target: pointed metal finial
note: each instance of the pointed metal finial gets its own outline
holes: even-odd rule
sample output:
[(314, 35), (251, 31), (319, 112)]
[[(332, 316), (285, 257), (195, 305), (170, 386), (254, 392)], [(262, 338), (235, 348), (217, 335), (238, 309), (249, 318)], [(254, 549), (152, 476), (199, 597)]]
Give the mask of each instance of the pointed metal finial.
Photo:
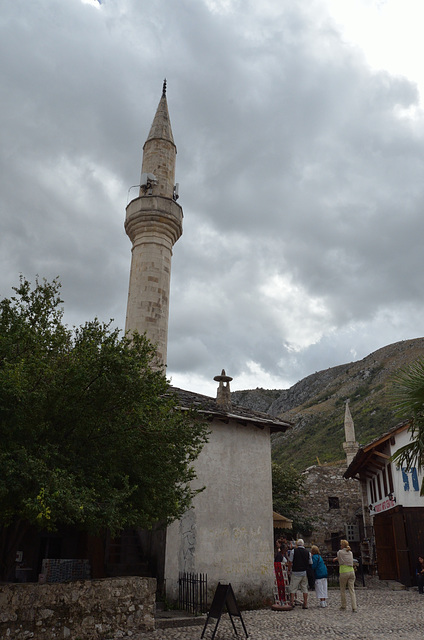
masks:
[(163, 84), (163, 89), (162, 96), (165, 97), (166, 97), (166, 88), (167, 84), (166, 79), (165, 77)]

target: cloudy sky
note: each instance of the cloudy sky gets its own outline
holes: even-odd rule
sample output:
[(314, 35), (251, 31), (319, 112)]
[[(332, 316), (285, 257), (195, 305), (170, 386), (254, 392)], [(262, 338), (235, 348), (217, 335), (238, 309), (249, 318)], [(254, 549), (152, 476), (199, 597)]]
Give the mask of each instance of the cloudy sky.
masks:
[(66, 322), (78, 325), (95, 316), (124, 328), (131, 245), (123, 229), (126, 203), (137, 193), (129, 188), (139, 182), (142, 148), (158, 104), (165, 76), (174, 138), (178, 149), (176, 175), (184, 214), (184, 234), (174, 247), (167, 370), (175, 385), (214, 396), (214, 378), (223, 368), (234, 378), (232, 388), (286, 388), (315, 371), (358, 359), (387, 344), (423, 335), (424, 191), (424, 44), (421, 33), (424, 11), (418, 0), (102, 0), (101, 5), (93, 0), (3, 0), (0, 18), (1, 89), (0, 200), (0, 297), (11, 295), (21, 273), (32, 282), (36, 276), (61, 279)]

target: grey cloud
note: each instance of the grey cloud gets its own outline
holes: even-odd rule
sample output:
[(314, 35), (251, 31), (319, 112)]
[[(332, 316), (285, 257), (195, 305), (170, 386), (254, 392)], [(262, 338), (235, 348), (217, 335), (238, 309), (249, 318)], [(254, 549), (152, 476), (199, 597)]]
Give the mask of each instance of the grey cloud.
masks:
[(19, 1), (5, 5), (0, 28), (0, 55), (9, 62), (0, 70), (4, 98), (1, 105), (2, 141), (0, 148), (1, 260), (0, 293), (7, 296), (21, 272), (29, 278), (61, 276), (67, 320), (76, 325), (94, 316), (124, 324), (131, 247), (123, 229), (128, 190), (140, 177), (142, 147), (158, 103), (163, 77), (168, 77), (168, 102), (177, 149), (177, 172), (184, 215), (184, 234), (174, 249), (169, 336), (169, 372), (177, 384), (179, 375), (217, 375), (223, 366), (235, 377), (247, 370), (251, 361), (272, 375), (294, 381), (315, 370), (350, 360), (391, 341), (413, 337), (422, 329), (414, 318), (422, 315), (420, 280), (423, 190), (423, 115), (412, 121), (401, 114), (418, 103), (417, 87), (405, 79), (371, 71), (360, 53), (346, 45), (318, 2), (304, 8), (290, 1), (276, 3), (273, 20), (253, 3), (233, 3), (234, 11), (211, 13), (205, 3), (196, 0), (166, 1), (142, 6), (133, 0), (102, 3), (101, 9), (55, 0), (26, 4)]

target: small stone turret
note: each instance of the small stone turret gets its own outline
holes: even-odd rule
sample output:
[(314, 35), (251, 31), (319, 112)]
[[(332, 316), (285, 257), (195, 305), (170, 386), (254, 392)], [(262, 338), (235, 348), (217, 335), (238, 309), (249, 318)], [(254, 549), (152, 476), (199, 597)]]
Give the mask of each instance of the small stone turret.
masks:
[(132, 255), (126, 319), (126, 333), (145, 333), (148, 339), (157, 346), (157, 354), (161, 363), (166, 367), (172, 247), (182, 234), (183, 209), (177, 203), (177, 189), (174, 183), (176, 155), (177, 151), (173, 138), (166, 97), (166, 82), (164, 82), (162, 94), (148, 137), (144, 145), (139, 196), (129, 203), (126, 210), (125, 230), (132, 243)]
[(223, 409), (227, 411), (231, 411), (232, 407), (231, 398), (230, 385), (229, 383), (234, 379), (227, 375), (223, 368), (221, 375), (215, 376), (214, 380), (219, 382), (216, 401), (218, 406)]
[(350, 412), (349, 405), (349, 400), (346, 400), (345, 419), (344, 417), (345, 438), (346, 440), (343, 444), (343, 448), (345, 452), (347, 460), (347, 466), (349, 466), (358, 451), (359, 445), (355, 438), (355, 434), (354, 423)]

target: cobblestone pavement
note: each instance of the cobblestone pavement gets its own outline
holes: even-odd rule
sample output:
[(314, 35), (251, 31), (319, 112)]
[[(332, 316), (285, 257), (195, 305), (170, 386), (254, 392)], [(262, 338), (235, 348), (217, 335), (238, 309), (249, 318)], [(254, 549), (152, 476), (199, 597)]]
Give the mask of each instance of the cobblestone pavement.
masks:
[[(424, 640), (424, 596), (419, 594), (416, 590), (398, 591), (365, 588), (356, 590), (358, 610), (355, 614), (350, 609), (340, 610), (340, 598), (338, 590), (330, 590), (328, 608), (318, 608), (314, 592), (309, 593), (308, 609), (304, 610), (299, 606), (288, 612), (276, 612), (270, 610), (245, 611), (242, 615), (250, 640), (328, 640), (340, 638), (347, 640), (386, 640), (390, 638), (414, 640)], [(198, 626), (161, 629), (148, 633), (137, 634), (131, 640), (199, 640), (203, 629), (203, 624)], [(235, 620), (238, 636), (234, 634), (229, 618), (226, 614), (220, 621), (214, 640), (238, 640), (246, 637), (239, 620)], [(212, 620), (205, 631), (204, 640), (210, 640), (217, 620)], [(349, 606), (349, 595), (347, 599)]]

